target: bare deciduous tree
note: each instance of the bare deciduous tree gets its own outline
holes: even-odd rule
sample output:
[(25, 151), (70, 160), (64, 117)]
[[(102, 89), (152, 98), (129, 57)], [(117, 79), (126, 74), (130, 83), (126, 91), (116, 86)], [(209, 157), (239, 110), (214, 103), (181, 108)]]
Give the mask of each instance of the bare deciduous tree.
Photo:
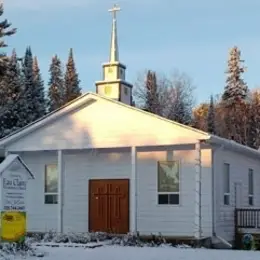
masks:
[(254, 89), (256, 90), (252, 90), (249, 96), (249, 102), (248, 121), (247, 141), (247, 145), (253, 148), (258, 149), (260, 148), (260, 136), (259, 138), (260, 132), (260, 89)]
[[(190, 124), (192, 116), (192, 109), (195, 102), (193, 92), (195, 89), (189, 76), (184, 73), (180, 73), (179, 71), (175, 70), (171, 76), (161, 75), (156, 74), (156, 92), (154, 92), (156, 97), (148, 99), (150, 102), (147, 102), (147, 97), (150, 95), (147, 95), (147, 76), (148, 72), (139, 73), (133, 94), (136, 105), (141, 108), (172, 120), (185, 124)], [(150, 103), (151, 108), (147, 108), (145, 104)], [(151, 105), (151, 100), (153, 100), (157, 103)], [(156, 105), (157, 109), (153, 109)]]
[(190, 77), (186, 73), (181, 73), (176, 70), (172, 75), (169, 81), (170, 83), (170, 87), (168, 91), (167, 96), (170, 98), (168, 103), (166, 104), (167, 106), (165, 110), (165, 116), (170, 119), (184, 124), (190, 124), (192, 117), (192, 110), (195, 104), (195, 100), (194, 97), (193, 92), (195, 88)]

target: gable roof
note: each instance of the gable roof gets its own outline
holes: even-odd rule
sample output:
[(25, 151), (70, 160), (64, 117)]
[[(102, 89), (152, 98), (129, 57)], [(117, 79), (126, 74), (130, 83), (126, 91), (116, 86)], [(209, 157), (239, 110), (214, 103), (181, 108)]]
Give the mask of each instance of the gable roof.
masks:
[(4, 148), (8, 144), (17, 140), (29, 134), (37, 129), (42, 127), (74, 110), (78, 109), (83, 105), (97, 101), (98, 99), (102, 99), (127, 108), (127, 109), (131, 109), (137, 112), (142, 113), (148, 116), (156, 118), (163, 121), (186, 129), (197, 133), (202, 135), (203, 137), (201, 140), (211, 143), (219, 144), (241, 153), (248, 154), (255, 156), (260, 158), (260, 152), (254, 149), (240, 144), (234, 141), (219, 137), (186, 125), (184, 125), (157, 115), (129, 105), (123, 103), (95, 93), (88, 92), (75, 99), (58, 109), (50, 113), (20, 129), (5, 137), (0, 140), (0, 148)]
[(9, 143), (17, 140), (29, 134), (37, 129), (46, 125), (51, 122), (80, 107), (85, 104), (90, 103), (99, 99), (101, 99), (117, 104), (117, 105), (126, 107), (127, 109), (131, 109), (144, 114), (148, 116), (156, 118), (181, 127), (198, 133), (204, 135), (207, 137), (209, 136), (208, 133), (202, 131), (170, 120), (154, 114), (132, 106), (127, 105), (123, 103), (106, 97), (95, 93), (88, 92), (84, 94), (68, 103), (60, 108), (50, 113), (20, 129), (1, 139), (0, 140), (0, 147), (3, 147)]
[(33, 174), (24, 162), (20, 157), (19, 155), (15, 154), (9, 154), (0, 165), (0, 176), (2, 176), (3, 172), (17, 159), (23, 166), (27, 172), (28, 174), (31, 178), (32, 179), (34, 179), (34, 175)]

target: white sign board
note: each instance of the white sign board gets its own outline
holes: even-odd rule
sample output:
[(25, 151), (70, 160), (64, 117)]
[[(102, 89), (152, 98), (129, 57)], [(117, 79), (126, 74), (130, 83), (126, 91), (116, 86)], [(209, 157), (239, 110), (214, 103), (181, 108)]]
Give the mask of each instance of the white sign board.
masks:
[(0, 187), (1, 185), (1, 203), (2, 201), (1, 210), (4, 211), (13, 211), (26, 212), (26, 198), (27, 184), (29, 179), (33, 178), (32, 174), (28, 168), (19, 156), (14, 154), (9, 154), (5, 159), (0, 165), (1, 182)]
[(34, 179), (33, 175), (21, 158), (17, 155), (13, 154), (9, 154), (5, 159), (0, 165), (1, 201), (2, 202), (1, 209), (1, 240), (9, 242), (24, 242), (26, 233), (26, 224), (27, 220), (26, 213), (26, 205), (27, 187), (27, 183), (30, 178)]
[(25, 212), (26, 210), (26, 193), (28, 177), (26, 174), (17, 172), (10, 172), (8, 171), (3, 174), (2, 179), (2, 210), (5, 211), (16, 211)]

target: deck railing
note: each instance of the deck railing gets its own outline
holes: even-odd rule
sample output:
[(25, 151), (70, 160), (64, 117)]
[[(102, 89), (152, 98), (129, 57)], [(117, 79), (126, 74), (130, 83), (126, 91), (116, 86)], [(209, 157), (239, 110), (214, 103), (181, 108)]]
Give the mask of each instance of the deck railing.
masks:
[(256, 209), (256, 208), (251, 209), (249, 208), (237, 208), (239, 209), (235, 209), (235, 222), (236, 228), (260, 228), (260, 208)]

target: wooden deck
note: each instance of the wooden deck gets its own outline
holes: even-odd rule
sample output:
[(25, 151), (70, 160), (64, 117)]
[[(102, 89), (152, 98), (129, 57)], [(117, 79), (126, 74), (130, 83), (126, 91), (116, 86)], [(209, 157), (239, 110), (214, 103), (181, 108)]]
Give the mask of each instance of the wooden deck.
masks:
[(235, 209), (235, 240), (236, 248), (241, 248), (241, 244), (242, 236), (247, 233), (252, 234), (259, 243), (260, 239), (260, 208), (239, 208)]
[(260, 208), (240, 208), (239, 210), (239, 208), (235, 210), (235, 223), (236, 229), (260, 229)]

